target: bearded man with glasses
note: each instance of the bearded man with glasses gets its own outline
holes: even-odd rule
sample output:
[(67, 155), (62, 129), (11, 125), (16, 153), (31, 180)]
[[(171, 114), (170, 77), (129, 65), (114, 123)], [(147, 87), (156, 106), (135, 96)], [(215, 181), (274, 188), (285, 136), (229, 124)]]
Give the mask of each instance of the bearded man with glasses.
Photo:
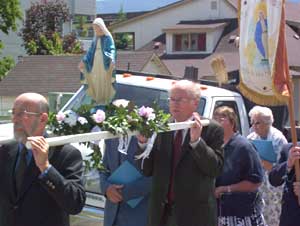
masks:
[[(14, 134), (16, 141), (7, 144), (0, 147), (0, 226), (69, 226), (69, 214), (76, 214), (81, 211), (85, 203), (85, 192), (82, 183), (83, 164), (81, 154), (76, 148), (70, 145), (58, 146), (50, 149), (45, 137), (45, 129), (48, 119), (48, 104), (46, 99), (42, 95), (35, 93), (24, 93), (17, 97), (14, 103), (12, 111), (12, 121), (14, 125)], [(31, 148), (29, 150), (26, 143), (30, 143)]]

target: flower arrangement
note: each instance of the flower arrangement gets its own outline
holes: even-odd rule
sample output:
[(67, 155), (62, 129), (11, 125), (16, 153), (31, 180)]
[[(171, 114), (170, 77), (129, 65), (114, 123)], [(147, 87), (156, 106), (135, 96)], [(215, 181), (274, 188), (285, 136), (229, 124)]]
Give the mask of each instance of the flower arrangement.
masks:
[[(123, 136), (127, 136), (129, 131), (137, 131), (142, 135), (149, 138), (153, 135), (151, 134), (162, 132), (168, 130), (168, 122), (170, 115), (165, 113), (154, 104), (154, 108), (143, 106), (139, 108), (132, 103), (125, 100), (117, 100), (105, 107), (105, 112), (102, 110), (97, 110), (91, 105), (83, 105), (76, 111), (68, 110), (64, 112), (60, 112), (56, 114), (52, 113), (49, 114), (48, 129), (53, 135), (67, 135), (83, 133), (87, 133), (100, 130), (104, 131), (108, 131), (114, 134), (122, 134)], [(86, 161), (85, 162), (88, 169), (95, 168), (103, 171), (103, 167), (101, 163), (102, 159), (100, 148), (92, 142), (88, 142), (87, 145), (93, 149), (93, 153), (90, 155), (92, 162)]]

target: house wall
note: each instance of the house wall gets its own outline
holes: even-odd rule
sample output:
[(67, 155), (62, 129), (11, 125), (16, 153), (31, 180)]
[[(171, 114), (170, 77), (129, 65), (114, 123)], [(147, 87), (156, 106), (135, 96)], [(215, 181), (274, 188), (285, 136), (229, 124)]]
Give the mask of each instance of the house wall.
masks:
[(185, 4), (165, 10), (149, 16), (145, 17), (141, 17), (130, 22), (126, 23), (114, 28), (113, 32), (135, 32), (135, 47), (137, 50), (153, 39), (161, 34), (163, 29), (176, 24), (180, 21), (185, 20), (206, 20), (213, 19), (236, 18), (236, 10), (225, 0), (218, 0), (218, 5), (219, 5), (217, 14), (214, 10), (210, 10), (211, 1), (200, 0), (196, 0)]
[[(0, 96), (0, 116), (9, 116), (12, 114), (9, 112), (13, 107), (13, 105), (15, 100), (17, 96)], [(45, 98), (48, 100), (48, 97)]]
[(154, 74), (159, 74), (168, 75), (169, 73), (163, 65), (157, 64), (154, 62), (153, 57), (149, 62), (148, 61), (142, 70), (142, 72), (148, 72)]
[(16, 97), (14, 96), (0, 96), (0, 116), (8, 116), (10, 115), (9, 110), (11, 110), (13, 106), (14, 101)]
[(224, 29), (224, 28), (220, 29), (216, 29), (208, 33), (208, 37), (207, 38), (208, 44), (209, 44), (207, 48), (210, 53), (212, 53), (213, 52), (215, 47), (216, 47), (217, 43), (220, 39), (221, 36)]
[[(182, 31), (182, 30), (175, 31), (171, 33), (168, 32), (166, 35), (166, 51), (169, 55), (171, 53), (174, 54), (182, 54), (186, 53), (190, 54), (207, 53), (212, 53), (217, 43), (221, 36), (224, 29), (225, 28), (218, 28), (216, 29), (212, 29), (190, 30), (186, 30)], [(182, 52), (184, 51), (177, 52), (173, 52), (173, 35), (177, 33), (179, 34), (186, 33), (201, 33), (206, 33), (206, 51), (196, 52)]]

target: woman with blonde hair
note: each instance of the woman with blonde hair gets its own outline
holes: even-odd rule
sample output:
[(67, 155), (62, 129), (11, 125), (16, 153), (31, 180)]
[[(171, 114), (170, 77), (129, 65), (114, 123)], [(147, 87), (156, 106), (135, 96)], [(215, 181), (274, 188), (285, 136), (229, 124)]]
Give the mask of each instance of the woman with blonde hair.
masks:
[(213, 118), (220, 123), (224, 130), (224, 160), (223, 172), (216, 180), (216, 188), (215, 193), (218, 203), (218, 226), (265, 226), (264, 221), (260, 210), (261, 198), (258, 189), (263, 179), (263, 172), (258, 155), (252, 144), (244, 137), (240, 135), (237, 129), (237, 118), (236, 114), (232, 108), (224, 106), (218, 108), (214, 111)]

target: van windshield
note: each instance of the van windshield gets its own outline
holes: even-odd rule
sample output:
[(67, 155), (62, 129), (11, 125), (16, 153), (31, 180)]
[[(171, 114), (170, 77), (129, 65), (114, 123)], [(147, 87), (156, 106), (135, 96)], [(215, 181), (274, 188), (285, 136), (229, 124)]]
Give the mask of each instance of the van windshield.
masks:
[[(114, 99), (125, 99), (131, 101), (136, 105), (140, 107), (144, 105), (145, 106), (152, 106), (154, 102), (162, 109), (166, 112), (169, 112), (168, 107), (168, 93), (166, 90), (162, 90), (151, 88), (140, 87), (131, 85), (116, 83), (115, 86), (116, 94)], [(76, 110), (81, 106), (85, 104), (90, 104), (95, 105), (95, 103), (90, 96), (87, 95), (86, 91), (87, 87), (85, 86), (80, 93), (77, 93), (77, 97), (71, 102), (61, 110), (64, 111), (69, 109)], [(204, 110), (205, 104), (205, 99), (201, 98), (198, 109), (199, 114), (202, 115)]]

